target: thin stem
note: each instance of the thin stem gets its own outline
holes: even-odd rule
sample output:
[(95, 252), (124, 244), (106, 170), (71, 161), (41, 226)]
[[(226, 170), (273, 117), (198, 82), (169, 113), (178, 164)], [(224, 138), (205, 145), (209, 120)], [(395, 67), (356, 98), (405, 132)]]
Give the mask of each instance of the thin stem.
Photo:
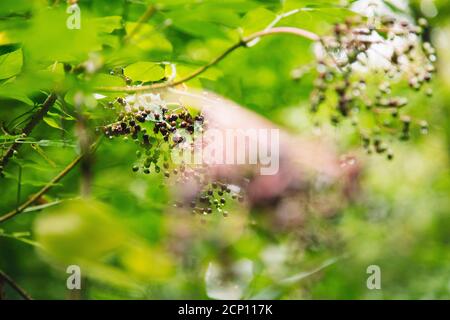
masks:
[[(56, 101), (57, 96), (53, 93), (51, 93), (44, 102), (39, 110), (32, 116), (30, 120), (27, 124), (22, 131), (22, 135), (26, 137), (30, 134), (35, 127), (43, 118)], [(0, 173), (8, 163), (10, 159), (19, 148), (21, 145), (20, 141), (16, 141), (9, 147), (4, 155), (0, 159)]]
[(139, 32), (143, 25), (145, 23), (151, 18), (156, 11), (156, 6), (152, 4), (147, 7), (147, 9), (142, 16), (138, 20), (136, 25), (124, 39), (125, 44), (129, 42), (133, 36), (134, 36)]
[[(302, 11), (311, 11), (311, 9), (307, 8), (299, 8), (277, 15), (273, 21), (267, 25), (267, 27), (263, 30), (267, 30), (271, 29), (277, 25), (281, 20), (286, 18), (290, 16), (298, 13)], [(257, 38), (252, 41), (248, 43), (248, 46), (252, 46), (258, 43), (260, 39), (261, 38)]]
[(245, 47), (251, 41), (261, 37), (277, 34), (290, 34), (302, 37), (314, 41), (319, 41), (320, 37), (316, 34), (306, 30), (292, 27), (277, 27), (254, 33), (249, 36), (242, 39), (227, 49), (217, 57), (207, 64), (199, 68), (190, 74), (174, 82), (166, 82), (147, 85), (140, 86), (118, 87), (97, 87), (95, 90), (105, 92), (129, 92), (129, 93), (153, 90), (176, 86), (192, 79), (201, 74), (222, 60), (235, 50), (241, 47)]
[(269, 35), (276, 34), (291, 34), (308, 39), (314, 41), (319, 41), (320, 37), (316, 34), (312, 32), (303, 29), (292, 27), (275, 27), (277, 28), (272, 28), (254, 33), (243, 40), (246, 44), (247, 43), (253, 40), (253, 39)]
[(314, 11), (314, 9), (312, 8), (299, 8), (286, 12), (285, 12), (276, 16), (276, 18), (267, 26), (265, 30), (275, 27), (275, 25), (283, 19), (296, 14), (303, 11)]
[(212, 66), (216, 64), (222, 60), (232, 52), (236, 49), (240, 47), (245, 45), (247, 43), (241, 42), (239, 42), (234, 45), (230, 47), (217, 57), (207, 64), (199, 68), (195, 71), (189, 75), (177, 81), (173, 82), (172, 82), (170, 86), (175, 86), (188, 81), (196, 77), (207, 70)]
[(5, 298), (4, 288), (5, 282), (3, 279), (0, 279), (0, 300), (4, 300)]
[(18, 179), (17, 192), (16, 207), (18, 207), (20, 203), (21, 196), (21, 192), (22, 176), (22, 167), (23, 166), (19, 165)]
[(77, 113), (76, 116), (77, 120), (77, 124), (76, 129), (78, 137), (78, 143), (82, 154), (86, 154), (81, 160), (80, 166), (81, 170), (81, 187), (80, 192), (83, 197), (88, 197), (91, 192), (91, 185), (93, 172), (92, 171), (93, 156), (89, 151), (92, 144), (92, 136), (88, 130), (87, 119), (83, 114), (81, 106), (77, 105), (76, 108)]
[[(33, 194), (30, 198), (21, 205), (16, 208), (16, 209), (9, 212), (0, 217), (0, 224), (10, 219), (24, 211), (27, 208), (38, 200), (42, 196), (47, 192), (57, 183), (73, 169), (83, 158), (87, 153), (78, 155), (72, 162), (71, 162), (57, 175), (51, 180), (41, 189), (37, 193)], [(99, 140), (91, 146), (90, 152), (94, 152), (98, 144)]]
[(26, 300), (33, 300), (29, 294), (23, 289), (10, 277), (1, 270), (0, 271), (0, 279), (4, 280), (7, 283)]

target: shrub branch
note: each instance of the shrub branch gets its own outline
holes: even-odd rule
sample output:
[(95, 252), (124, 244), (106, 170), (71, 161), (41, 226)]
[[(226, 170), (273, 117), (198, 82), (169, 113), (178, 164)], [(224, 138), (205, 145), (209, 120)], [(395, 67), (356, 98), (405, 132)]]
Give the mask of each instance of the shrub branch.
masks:
[(22, 212), (31, 205), (35, 202), (42, 196), (46, 193), (57, 183), (73, 169), (83, 158), (86, 154), (94, 152), (98, 145), (99, 141), (98, 139), (94, 144), (91, 145), (90, 151), (78, 156), (71, 162), (58, 174), (51, 180), (41, 189), (36, 193), (32, 195), (29, 199), (15, 209), (7, 213), (0, 217), (0, 224), (14, 217)]
[[(22, 130), (21, 134), (25, 137), (29, 135), (36, 126), (43, 118), (56, 101), (57, 97), (56, 93), (51, 93), (44, 102), (39, 110), (34, 114), (30, 120)], [(10, 159), (14, 154), (21, 146), (21, 141), (15, 141), (7, 150), (5, 154), (0, 158), (0, 173), (8, 163)]]
[(155, 5), (151, 4), (147, 8), (143, 15), (140, 17), (135, 26), (130, 32), (124, 39), (124, 43), (127, 43), (140, 31), (142, 27), (156, 12), (157, 11)]
[(245, 37), (227, 49), (221, 54), (207, 64), (199, 68), (190, 74), (176, 81), (159, 83), (140, 86), (116, 87), (97, 87), (95, 90), (105, 92), (127, 92), (131, 93), (171, 87), (184, 83), (196, 77), (204, 72), (214, 65), (218, 63), (238, 48), (247, 46), (252, 41), (256, 39), (270, 35), (279, 34), (290, 34), (308, 39), (314, 41), (319, 41), (320, 37), (316, 34), (303, 29), (291, 27), (276, 27), (257, 32)]
[(8, 284), (9, 284), (11, 288), (12, 288), (21, 296), (26, 300), (33, 300), (29, 294), (23, 289), (9, 276), (1, 270), (0, 271), (0, 280), (2, 280)]

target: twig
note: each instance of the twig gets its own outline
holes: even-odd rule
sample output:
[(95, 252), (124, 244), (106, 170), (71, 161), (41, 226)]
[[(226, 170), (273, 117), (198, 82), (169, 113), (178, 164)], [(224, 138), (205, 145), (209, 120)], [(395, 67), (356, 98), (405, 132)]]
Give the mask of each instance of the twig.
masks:
[[(54, 185), (58, 182), (72, 170), (82, 159), (86, 154), (82, 154), (78, 156), (70, 163), (57, 175), (40, 190), (36, 193), (32, 195), (29, 199), (15, 209), (5, 214), (0, 217), (0, 224), (10, 219), (24, 211), (28, 207), (38, 200), (42, 196), (51, 189), (53, 185)], [(94, 152), (99, 141), (98, 139), (91, 147), (90, 152)]]
[[(277, 15), (274, 20), (270, 22), (264, 30), (268, 30), (274, 28), (281, 20), (298, 13), (304, 11), (312, 11), (315, 9), (307, 8), (299, 8), (286, 12)], [(260, 38), (257, 38), (248, 43), (249, 47), (254, 45), (259, 42)]]
[[(24, 136), (28, 136), (32, 131), (37, 124), (41, 121), (55, 102), (57, 97), (55, 93), (51, 93), (44, 102), (39, 110), (32, 116), (30, 120), (27, 124), (23, 129), (21, 134)], [(14, 154), (14, 152), (18, 150), (21, 144), (20, 141), (16, 141), (9, 147), (4, 155), (0, 159), (0, 172), (2, 171), (9, 161)]]
[(124, 41), (123, 41), (125, 44), (129, 42), (132, 37), (139, 32), (142, 27), (142, 25), (150, 19), (156, 11), (156, 9), (155, 5), (151, 4), (144, 13), (138, 20), (136, 25), (124, 39)]
[(246, 43), (245, 44), (253, 40), (253, 39), (269, 35), (276, 34), (291, 34), (308, 39), (314, 41), (319, 41), (320, 37), (316, 34), (307, 30), (302, 29), (293, 27), (275, 27), (277, 28), (272, 28), (254, 33), (251, 35), (242, 40)]
[(22, 177), (22, 165), (19, 165), (18, 179), (17, 190), (16, 206), (19, 206), (21, 197), (21, 193)]
[(242, 39), (224, 51), (224, 52), (207, 64), (199, 68), (185, 77), (173, 82), (166, 82), (147, 85), (140, 86), (118, 87), (100, 87), (94, 88), (98, 91), (109, 92), (127, 92), (131, 93), (135, 92), (146, 91), (176, 86), (192, 79), (196, 77), (207, 70), (212, 66), (216, 64), (222, 60), (232, 52), (238, 48), (247, 46), (249, 42), (261, 37), (276, 34), (291, 34), (305, 38), (314, 41), (319, 41), (320, 37), (316, 34), (306, 30), (292, 27), (277, 27), (254, 33), (249, 36)]
[(26, 300), (33, 300), (29, 294), (23, 289), (10, 277), (1, 270), (0, 271), (0, 279), (5, 281), (7, 283), (16, 291)]
[(88, 128), (86, 116), (83, 115), (82, 109), (80, 105), (75, 105), (76, 110), (77, 112), (76, 116), (77, 120), (76, 130), (78, 138), (78, 143), (81, 153), (85, 155), (81, 160), (80, 166), (81, 170), (81, 189), (80, 189), (82, 197), (88, 197), (91, 192), (91, 185), (93, 172), (92, 171), (92, 167), (93, 157), (91, 152), (89, 152), (92, 144), (92, 135)]

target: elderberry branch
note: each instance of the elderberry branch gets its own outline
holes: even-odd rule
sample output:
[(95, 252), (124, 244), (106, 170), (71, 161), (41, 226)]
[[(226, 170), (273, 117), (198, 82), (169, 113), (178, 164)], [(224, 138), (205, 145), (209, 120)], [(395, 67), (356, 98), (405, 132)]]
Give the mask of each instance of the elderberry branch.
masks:
[(131, 31), (124, 39), (123, 41), (126, 45), (131, 39), (133, 37), (137, 34), (145, 23), (155, 14), (157, 10), (155, 5), (151, 4), (152, 5), (149, 5), (144, 13), (139, 19), (136, 24), (136, 25)]
[(186, 82), (198, 76), (222, 60), (235, 50), (241, 47), (245, 47), (252, 41), (258, 38), (270, 35), (279, 34), (290, 34), (308, 39), (314, 41), (319, 41), (320, 37), (314, 33), (303, 29), (291, 27), (276, 27), (254, 33), (242, 39), (238, 42), (231, 46), (209, 63), (199, 68), (190, 74), (174, 82), (166, 82), (147, 85), (139, 86), (117, 87), (97, 87), (96, 90), (103, 92), (126, 92), (130, 93), (155, 90), (169, 87), (173, 87)]
[[(58, 96), (54, 93), (51, 93), (44, 102), (41, 107), (31, 118), (31, 119), (23, 129), (21, 135), (25, 137), (29, 135), (35, 127), (44, 117), (55, 102)], [(0, 174), (8, 163), (10, 159), (19, 148), (21, 144), (20, 141), (16, 141), (10, 146), (6, 152), (0, 159)]]
[(2, 280), (9, 284), (11, 288), (12, 288), (17, 292), (26, 300), (33, 300), (31, 296), (23, 289), (9, 276), (1, 270), (0, 271), (0, 280)]
[(34, 194), (26, 201), (15, 209), (1, 216), (0, 217), (0, 224), (10, 219), (24, 211), (27, 208), (34, 203), (41, 197), (46, 193), (57, 183), (64, 177), (74, 168), (75, 168), (80, 161), (85, 157), (87, 153), (94, 153), (99, 143), (100, 139), (92, 144), (89, 151), (85, 153), (79, 155), (71, 162), (59, 173), (44, 186), (44, 187)]

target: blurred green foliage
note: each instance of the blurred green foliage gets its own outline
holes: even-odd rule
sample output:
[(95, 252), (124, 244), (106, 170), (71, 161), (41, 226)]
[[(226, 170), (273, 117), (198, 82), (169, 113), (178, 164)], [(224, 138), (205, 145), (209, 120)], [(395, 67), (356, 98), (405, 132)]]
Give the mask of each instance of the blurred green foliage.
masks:
[[(407, 143), (392, 141), (396, 159), (389, 162), (384, 157), (360, 155), (363, 167), (361, 195), (335, 218), (314, 220), (304, 229), (302, 242), (295, 234), (271, 234), (254, 226), (258, 214), (237, 205), (229, 218), (213, 217), (205, 225), (178, 215), (169, 205), (170, 193), (160, 176), (136, 176), (131, 173), (135, 150), (131, 141), (107, 141), (101, 144), (96, 154), (92, 192), (93, 200), (81, 200), (79, 196), (79, 172), (72, 171), (46, 195), (44, 205), (35, 207), (0, 225), (0, 267), (36, 298), (59, 299), (71, 297), (67, 288), (65, 266), (78, 263), (84, 272), (82, 297), (91, 299), (242, 298), (287, 299), (399, 299), (450, 298), (450, 202), (449, 145), (450, 53), (450, 6), (446, 0), (411, 0), (412, 13), (430, 15), (431, 36), (439, 55), (439, 77), (433, 84), (434, 96), (427, 98), (411, 93), (410, 114), (427, 119), (430, 124), (429, 135), (416, 135)], [(94, 86), (121, 86), (124, 80), (108, 71), (125, 66), (125, 75), (140, 82), (160, 81), (170, 76), (171, 70), (165, 61), (176, 62), (178, 79), (209, 62), (243, 35), (264, 29), (279, 13), (305, 7), (310, 9), (283, 20), (283, 25), (300, 27), (323, 34), (329, 31), (333, 22), (341, 21), (353, 13), (338, 6), (339, 1), (275, 0), (191, 1), (187, 0), (143, 1), (111, 0), (80, 0), (81, 30), (66, 29), (66, 4), (62, 1), (3, 1), (0, 5), (0, 118), (2, 126), (10, 131), (0, 133), (0, 143), (5, 147), (48, 93), (55, 88), (66, 93), (64, 101), (56, 104), (24, 144), (0, 181), (0, 213), (8, 212), (49, 181), (78, 154), (74, 110), (77, 91), (84, 94), (85, 113), (101, 122), (115, 115), (92, 96)], [(239, 49), (187, 85), (217, 92), (262, 115), (293, 133), (300, 134), (314, 130), (315, 121), (307, 110), (313, 77), (307, 74), (300, 80), (292, 80), (292, 71), (313, 61), (312, 43), (303, 39), (280, 35), (263, 39), (251, 48)], [(328, 130), (340, 151), (358, 150), (359, 144), (346, 125)], [(382, 272), (382, 290), (369, 290), (366, 286), (368, 265), (380, 265)], [(158, 9), (125, 44), (124, 36), (134, 30), (140, 17), (153, 4)], [(93, 69), (92, 74), (64, 76), (64, 63)], [(226, 265), (238, 270), (227, 278), (228, 284), (217, 284), (216, 277)], [(13, 291), (6, 289), (7, 297), (18, 298)]]

